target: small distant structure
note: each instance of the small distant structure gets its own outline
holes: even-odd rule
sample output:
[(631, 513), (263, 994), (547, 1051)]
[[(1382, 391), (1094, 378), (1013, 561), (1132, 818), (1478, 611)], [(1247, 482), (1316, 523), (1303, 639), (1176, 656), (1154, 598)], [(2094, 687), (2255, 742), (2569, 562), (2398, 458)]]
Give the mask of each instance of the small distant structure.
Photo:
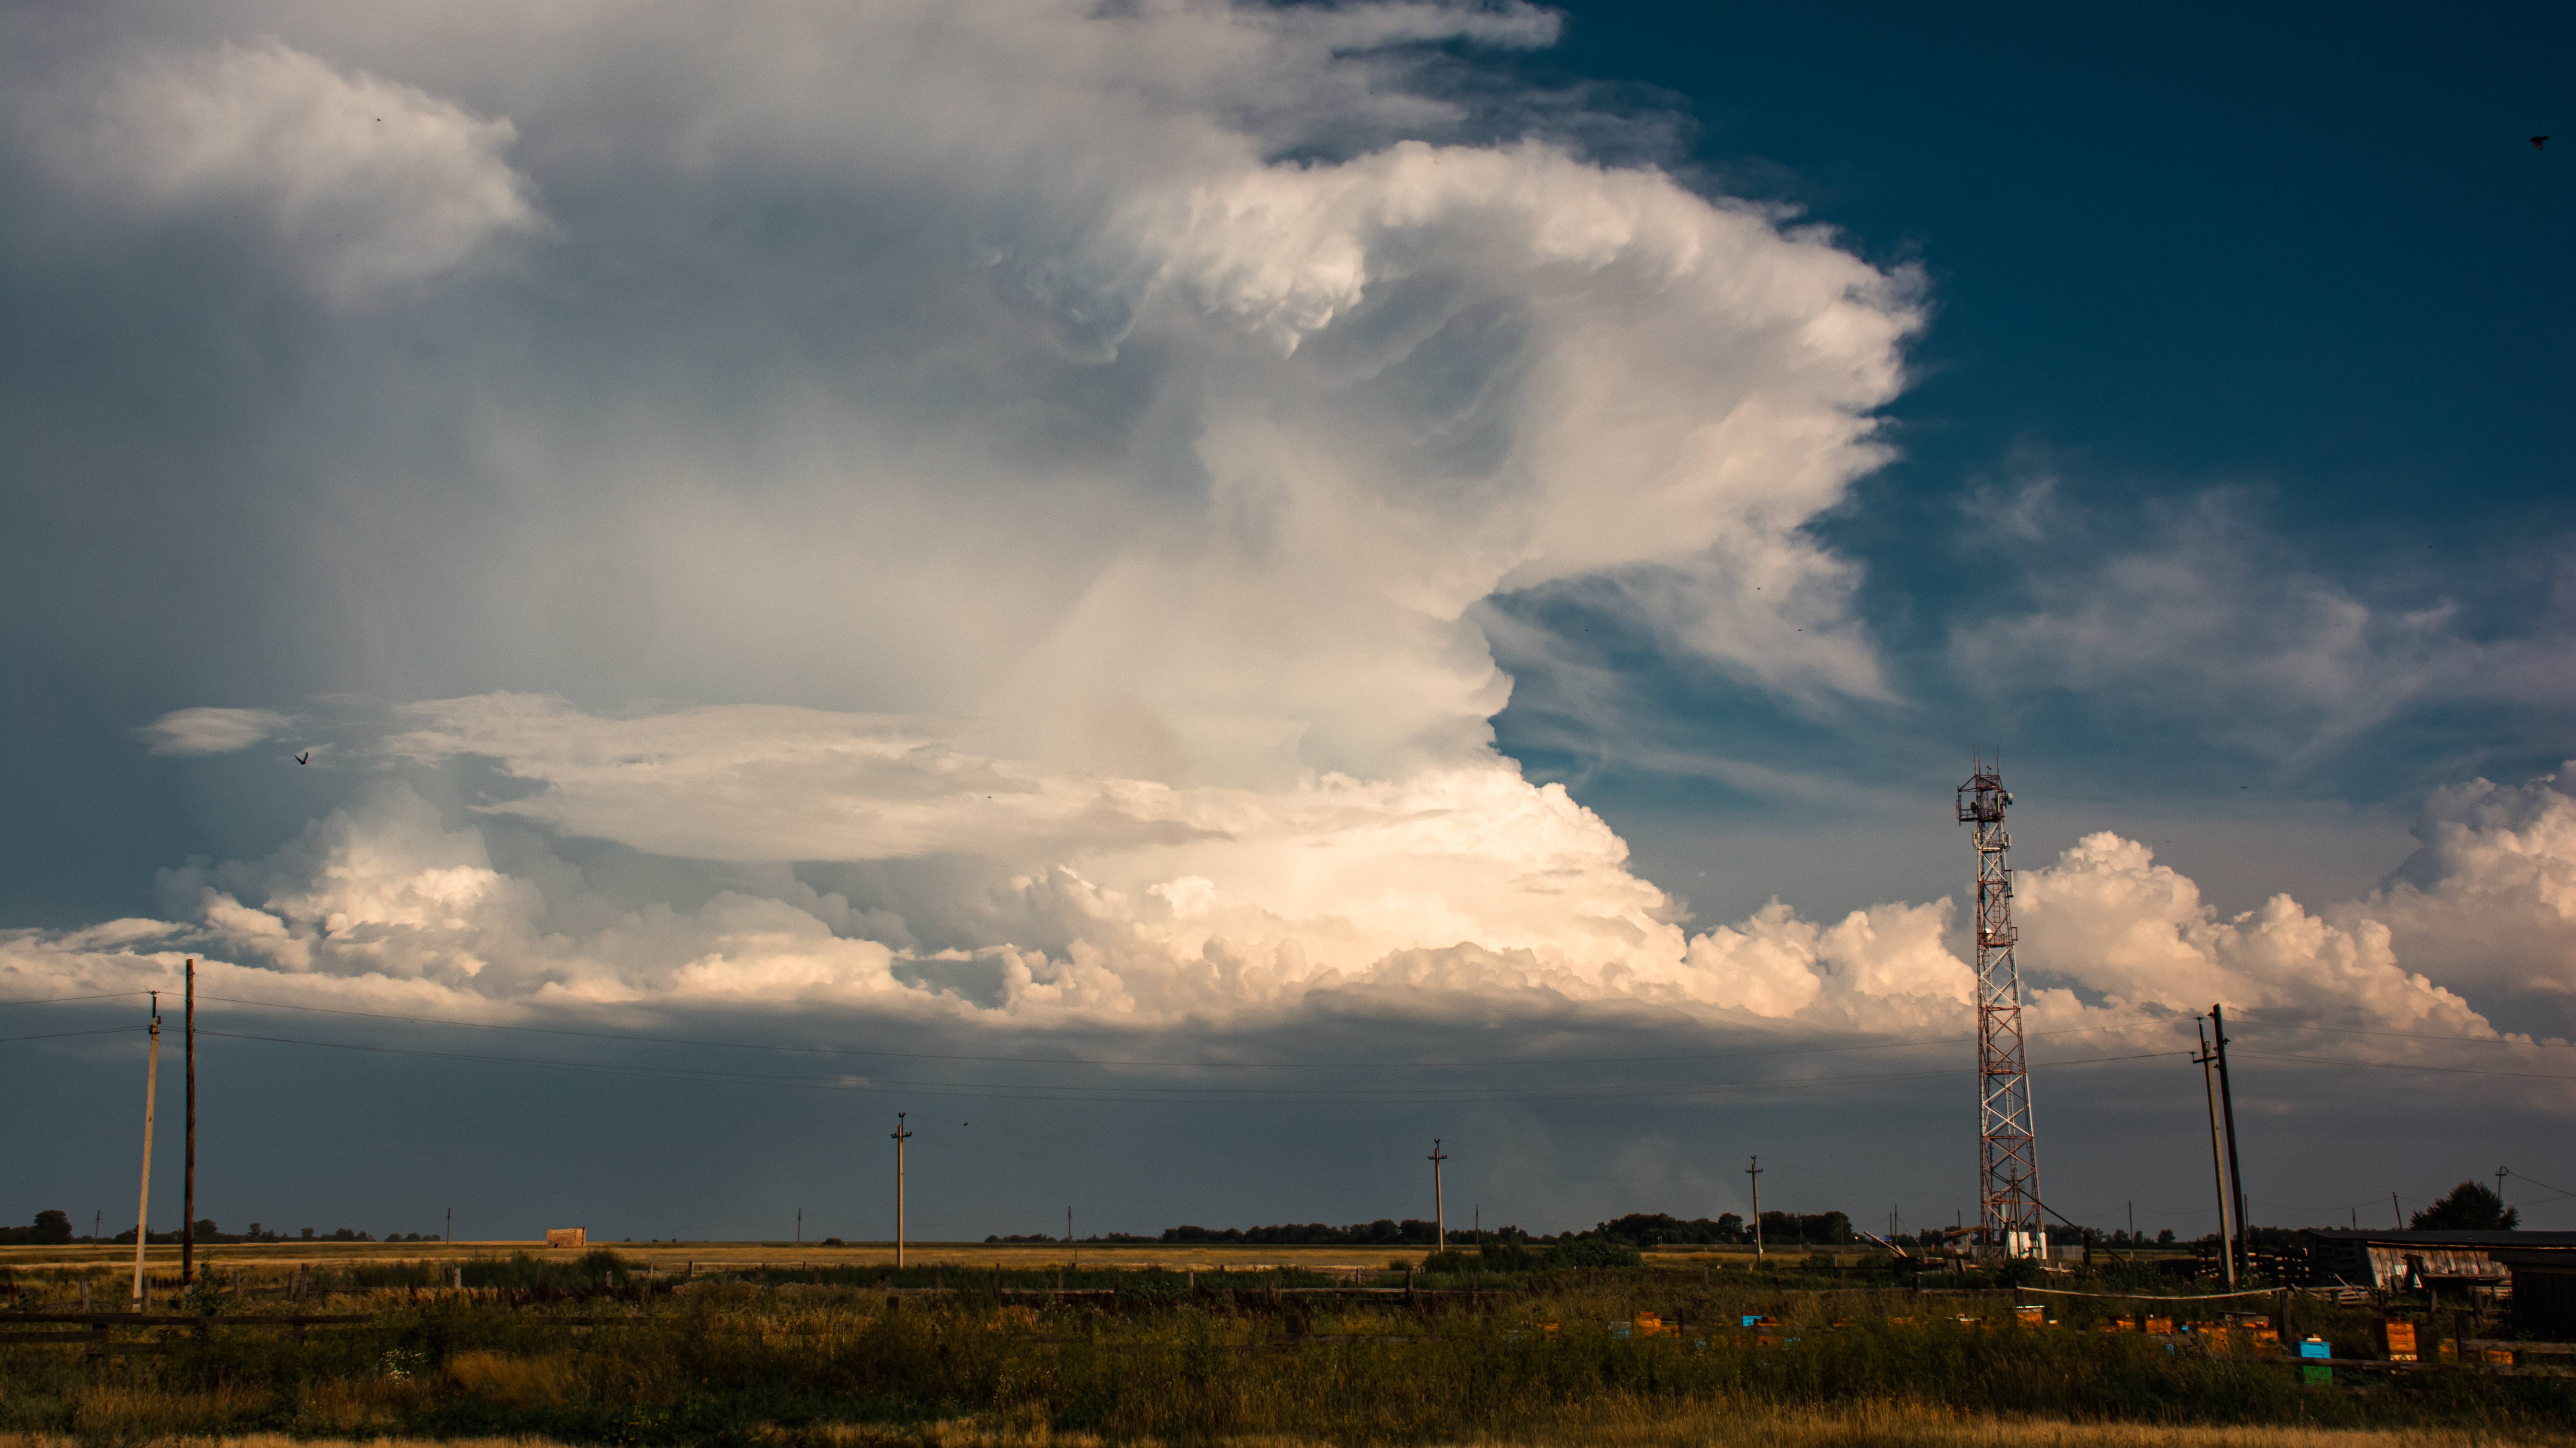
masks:
[(546, 1244), (549, 1249), (579, 1249), (587, 1247), (586, 1229), (581, 1227), (559, 1229), (548, 1229), (546, 1233)]
[(2453, 1290), (2511, 1285), (2518, 1299), (2525, 1287), (2524, 1274), (2576, 1272), (2576, 1232), (2536, 1231), (2465, 1231), (2322, 1228), (2304, 1230), (2313, 1282), (2336, 1282), (2386, 1291)]
[(2497, 1248), (2490, 1254), (2510, 1273), (2515, 1326), (2525, 1333), (2562, 1342), (2576, 1336), (2576, 1250)]

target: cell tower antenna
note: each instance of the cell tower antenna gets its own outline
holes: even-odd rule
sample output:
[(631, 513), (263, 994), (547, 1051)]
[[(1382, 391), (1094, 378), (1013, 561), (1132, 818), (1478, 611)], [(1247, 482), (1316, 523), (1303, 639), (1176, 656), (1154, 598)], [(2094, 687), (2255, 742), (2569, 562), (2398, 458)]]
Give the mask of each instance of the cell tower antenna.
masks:
[(2010, 1258), (2046, 1256), (2046, 1237), (2038, 1180), (2035, 1128), (2027, 1066), (2015, 950), (2018, 936), (2011, 909), (2013, 889), (2005, 815), (2014, 798), (2002, 782), (1999, 759), (1990, 765), (1980, 757), (1972, 761), (1972, 776), (1957, 791), (1957, 820), (1974, 825), (1978, 865), (1975, 912), (1980, 1113), (1980, 1177), (1981, 1227), (1989, 1242)]

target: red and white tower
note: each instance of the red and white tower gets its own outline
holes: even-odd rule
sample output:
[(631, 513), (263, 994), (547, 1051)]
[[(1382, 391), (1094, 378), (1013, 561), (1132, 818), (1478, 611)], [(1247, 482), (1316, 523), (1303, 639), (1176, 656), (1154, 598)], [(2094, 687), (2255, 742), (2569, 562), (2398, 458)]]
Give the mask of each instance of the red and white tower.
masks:
[(1974, 826), (1978, 863), (1975, 912), (1980, 1106), (1980, 1178), (1981, 1224), (1986, 1241), (2010, 1257), (2045, 1256), (2046, 1240), (2036, 1165), (2036, 1142), (2015, 955), (2017, 933), (2012, 914), (2012, 878), (2004, 813), (2013, 800), (2001, 781), (1999, 760), (1991, 766), (1978, 759), (1969, 780), (1958, 789), (1957, 818)]

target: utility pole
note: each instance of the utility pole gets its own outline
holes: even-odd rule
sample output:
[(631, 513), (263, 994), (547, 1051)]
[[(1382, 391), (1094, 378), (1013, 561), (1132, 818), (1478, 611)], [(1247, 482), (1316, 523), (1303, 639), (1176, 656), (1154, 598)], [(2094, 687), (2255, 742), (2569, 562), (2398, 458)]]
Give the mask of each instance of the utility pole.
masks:
[(2230, 1227), (2232, 1204), (2227, 1160), (2222, 1143), (2222, 1120), (2213, 1070), (2216, 1058), (2209, 1046), (2206, 1029), (2196, 1022), (2196, 1028), (2201, 1030), (2202, 1051), (2192, 1059), (2203, 1067), (2205, 1092), (2209, 1110), (2220, 1245), (2227, 1285), (2232, 1289), (2236, 1279), (2236, 1264)]
[(193, 1284), (193, 1239), (196, 1216), (194, 1193), (196, 1129), (196, 1077), (194, 1061), (194, 961), (188, 957), (185, 966), (184, 1034), (185, 1120), (183, 1215), (181, 1242), (181, 1285), (183, 1290)]
[(2508, 1168), (2500, 1165), (2495, 1174), (2497, 1179), (2497, 1187), (2496, 1191), (2500, 1212), (2504, 1206), (2504, 1189), (2505, 1179), (2509, 1174)]
[(442, 1240), (452, 1244), (454, 1240), (453, 1227), (453, 1211), (452, 1206), (446, 1209), (445, 1216), (445, 1230)]
[(2250, 1272), (2252, 1265), (2251, 1245), (2246, 1196), (2244, 1191), (2232, 1107), (2232, 1095), (2222, 1009), (2214, 1003), (2211, 1011), (2221, 1105), (2225, 1127), (2229, 1177), (2232, 1189), (2238, 1249), (2244, 1256), (2246, 1269)]
[(796, 1223), (795, 1228), (795, 1243), (801, 1247), (801, 1221), (802, 1213), (801, 1207), (796, 1209), (795, 1214)]
[(1445, 1199), (1442, 1181), (1442, 1164), (1447, 1158), (1441, 1150), (1441, 1139), (1435, 1139), (1433, 1152), (1428, 1158), (1434, 1166), (1435, 1176), (1435, 1252), (1445, 1252)]
[(2393, 1190), (2391, 1194), (2392, 1214), (2396, 1229), (2403, 1230), (2407, 1227), (2397, 1194)]
[(148, 1217), (158, 1060), (161, 1028), (156, 992), (150, 992), (152, 1013), (149, 1028), (149, 1048), (137, 1236), (133, 1276), (132, 1301), (135, 1310), (140, 1311), (147, 1304), (146, 1249), (148, 1238)]
[(2035, 1119), (2027, 1065), (2015, 950), (2018, 935), (2012, 912), (2013, 887), (2004, 817), (2014, 798), (2001, 781), (1999, 760), (1990, 765), (1980, 758), (1972, 762), (1972, 776), (1957, 791), (1957, 821), (1973, 824), (1978, 863), (1975, 916), (1980, 1114), (1980, 1180), (1981, 1226), (2005, 1258), (2045, 1257), (2046, 1236), (2036, 1163)]
[(1765, 1256), (1762, 1230), (1762, 1219), (1758, 1193), (1758, 1177), (1763, 1170), (1758, 1165), (1758, 1156), (1750, 1157), (1747, 1173), (1751, 1185), (1752, 1213), (1758, 1260)]
[[(904, 1264), (905, 1242), (905, 1165), (904, 1144), (912, 1135), (905, 1124), (906, 1113), (898, 1112), (898, 1130), (891, 1135), (897, 1147), (896, 1231), (895, 1236), (895, 1266), (899, 1271)], [(801, 1208), (799, 1218), (799, 1232), (801, 1241)]]
[(1074, 1242), (1073, 1209), (1069, 1204), (1066, 1212), (1067, 1230), (1065, 1241), (1069, 1244)]

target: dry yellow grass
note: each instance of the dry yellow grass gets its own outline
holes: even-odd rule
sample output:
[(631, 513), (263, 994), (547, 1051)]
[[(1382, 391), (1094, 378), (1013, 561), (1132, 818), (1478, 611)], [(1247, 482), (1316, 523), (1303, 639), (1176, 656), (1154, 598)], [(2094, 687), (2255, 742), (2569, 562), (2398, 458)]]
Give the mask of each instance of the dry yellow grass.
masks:
[[(1392, 1261), (1422, 1258), (1424, 1247), (1291, 1246), (913, 1243), (906, 1246), (906, 1266), (1033, 1270), (1071, 1263), (1086, 1269), (1158, 1267), (1178, 1271), (1246, 1270), (1288, 1265), (1313, 1270), (1384, 1271)], [(518, 1253), (571, 1258), (578, 1252), (548, 1249), (542, 1241), (462, 1241), (451, 1243), (353, 1243), (315, 1240), (252, 1244), (212, 1244), (199, 1250), (199, 1261), (230, 1270), (279, 1271), (301, 1264), (346, 1266), (352, 1263), (470, 1260)], [(594, 1240), (589, 1245), (668, 1273), (686, 1266), (736, 1268), (755, 1266), (874, 1267), (893, 1265), (892, 1243), (860, 1243), (836, 1247), (770, 1242), (631, 1242)], [(131, 1273), (133, 1246), (81, 1246), (0, 1247), (0, 1267), (19, 1271), (77, 1269)], [(179, 1248), (156, 1244), (148, 1249), (147, 1267), (158, 1278), (176, 1275)], [(1696, 1264), (1711, 1258), (1697, 1254), (1671, 1259)]]

